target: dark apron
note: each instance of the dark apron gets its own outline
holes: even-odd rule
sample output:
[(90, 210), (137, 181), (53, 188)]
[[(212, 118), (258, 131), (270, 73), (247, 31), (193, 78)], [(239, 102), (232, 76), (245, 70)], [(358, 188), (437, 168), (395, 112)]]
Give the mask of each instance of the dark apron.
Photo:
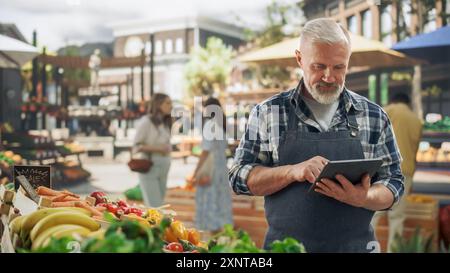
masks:
[[(371, 241), (375, 241), (374, 233), (370, 223), (374, 212), (369, 210), (348, 205), (313, 191), (308, 193), (311, 184), (307, 182), (294, 182), (285, 188), (271, 195), (265, 197), (265, 212), (269, 227), (265, 240), (264, 246), (266, 250), (273, 240), (282, 240), (287, 237), (292, 237), (304, 244), (307, 252), (369, 252), (366, 245)], [(299, 120), (292, 105), (288, 115), (288, 130), (281, 136), (279, 148), (279, 165), (296, 164), (307, 160), (315, 156), (321, 156), (331, 160), (363, 159), (364, 155), (358, 132), (359, 128), (352, 108), (347, 115), (347, 130), (332, 132), (305, 132), (297, 130)]]

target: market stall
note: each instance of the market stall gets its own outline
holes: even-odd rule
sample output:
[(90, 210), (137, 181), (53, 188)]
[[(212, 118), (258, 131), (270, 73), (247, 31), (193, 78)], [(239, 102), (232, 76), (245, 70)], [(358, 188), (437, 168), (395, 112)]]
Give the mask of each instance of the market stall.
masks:
[[(129, 203), (122, 200), (112, 201), (106, 194), (99, 192), (95, 192), (84, 198), (67, 191), (56, 191), (46, 187), (40, 186), (35, 189), (25, 186), (26, 190), (13, 191), (10, 186), (0, 185), (0, 192), (2, 199), (1, 248), (3, 252), (90, 252), (127, 253), (147, 252), (156, 253), (161, 252), (172, 253), (176, 252), (205, 253), (263, 253), (267, 252), (288, 253), (298, 253), (305, 252), (303, 245), (292, 239), (275, 242), (270, 250), (264, 250), (256, 246), (246, 231), (240, 230), (235, 230), (230, 226), (226, 226), (224, 231), (206, 240), (202, 239), (201, 232), (193, 228), (188, 228), (180, 214), (171, 205), (167, 205), (157, 208), (147, 208)], [(38, 202), (33, 202), (31, 196), (38, 196)]]
[(52, 166), (52, 180), (55, 185), (71, 184), (79, 182), (86, 181), (91, 175), (88, 171), (83, 168), (80, 157), (85, 151), (83, 147), (76, 143), (68, 139), (64, 139), (56, 141), (51, 137), (48, 131), (31, 131), (27, 133), (16, 132), (12, 130), (9, 130), (7, 126), (2, 126), (1, 137), (1, 143), (0, 152), (7, 164), (1, 164), (3, 172), (1, 176), (13, 181), (13, 177), (11, 169), (12, 165), (48, 165)]

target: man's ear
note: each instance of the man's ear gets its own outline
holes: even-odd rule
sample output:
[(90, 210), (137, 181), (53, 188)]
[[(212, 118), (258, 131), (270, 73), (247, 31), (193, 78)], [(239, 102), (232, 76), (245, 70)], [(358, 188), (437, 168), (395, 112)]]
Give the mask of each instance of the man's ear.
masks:
[(295, 53), (297, 63), (301, 69), (303, 69), (301, 59), (302, 59), (301, 54), (301, 52), (297, 49), (296, 48)]

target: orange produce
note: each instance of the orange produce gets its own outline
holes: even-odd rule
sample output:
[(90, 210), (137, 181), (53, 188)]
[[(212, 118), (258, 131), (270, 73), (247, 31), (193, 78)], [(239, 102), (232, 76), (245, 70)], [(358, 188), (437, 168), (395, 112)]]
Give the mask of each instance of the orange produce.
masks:
[(195, 245), (197, 245), (200, 241), (200, 236), (199, 232), (195, 229), (191, 228), (192, 229), (188, 229), (188, 241)]
[(165, 229), (164, 235), (164, 239), (165, 241), (170, 243), (173, 242), (178, 242), (178, 238), (175, 235), (170, 227), (169, 227)]

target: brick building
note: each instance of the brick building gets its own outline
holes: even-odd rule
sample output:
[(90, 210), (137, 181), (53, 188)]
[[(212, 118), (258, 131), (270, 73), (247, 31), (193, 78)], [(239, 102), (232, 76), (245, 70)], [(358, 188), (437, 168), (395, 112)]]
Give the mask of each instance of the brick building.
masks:
[[(423, 25), (419, 25), (420, 19), (418, 13), (413, 11), (422, 9), (417, 4), (419, 0), (399, 0), (395, 1), (383, 0), (303, 0), (303, 7), (305, 17), (309, 20), (321, 17), (332, 17), (353, 33), (372, 39), (381, 41), (389, 47), (400, 41), (423, 32), (427, 33), (450, 23), (450, 0), (436, 0), (433, 8), (422, 17)], [(422, 74), (423, 102), (425, 114), (432, 112), (450, 116), (450, 77), (448, 73), (450, 67), (450, 63), (423, 65)], [(346, 84), (352, 89), (367, 96), (368, 90), (368, 76), (375, 71), (367, 71), (348, 75)], [(411, 87), (408, 81), (394, 80), (392, 77), (388, 77), (389, 92), (400, 90), (410, 91)], [(384, 73), (391, 73), (395, 71), (406, 72), (412, 74), (412, 69), (393, 69), (383, 70)], [(430, 90), (441, 90), (437, 92)]]

